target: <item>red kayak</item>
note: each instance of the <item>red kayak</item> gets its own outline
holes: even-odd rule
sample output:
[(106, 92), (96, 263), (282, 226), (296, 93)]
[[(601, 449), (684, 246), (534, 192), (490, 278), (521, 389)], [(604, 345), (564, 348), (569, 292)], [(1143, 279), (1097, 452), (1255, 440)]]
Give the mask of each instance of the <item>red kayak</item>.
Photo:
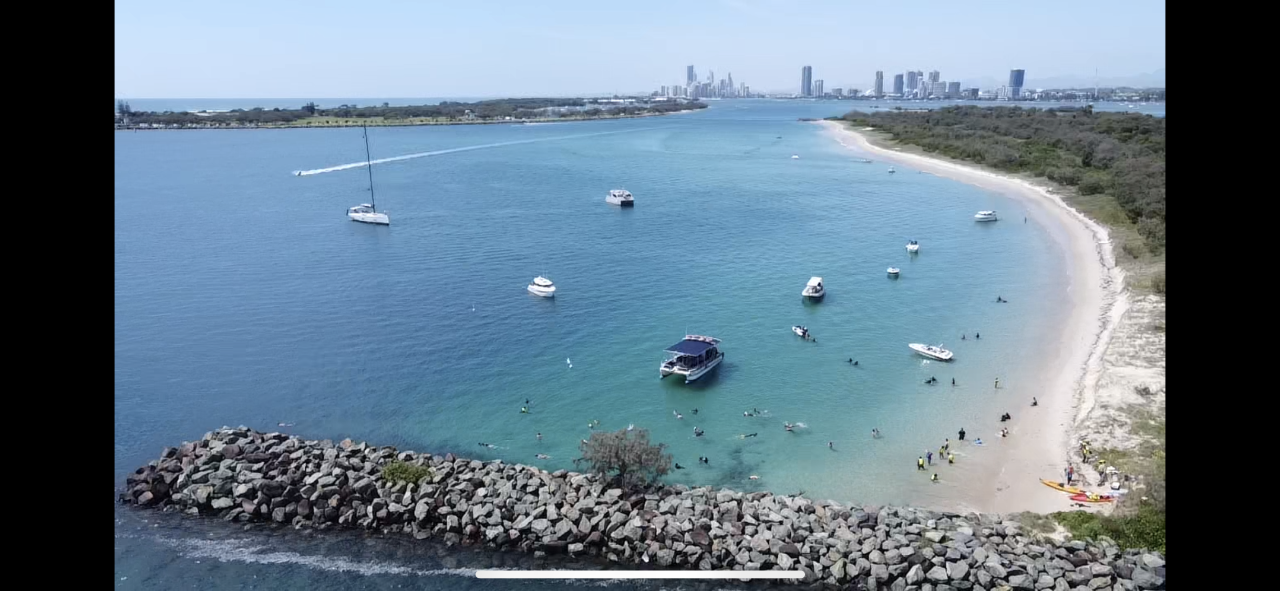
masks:
[(1070, 497), (1071, 500), (1079, 502), (1095, 502), (1099, 503), (1104, 502), (1111, 502), (1116, 500), (1116, 498), (1108, 495), (1101, 495), (1093, 499), (1089, 498), (1088, 494), (1082, 493), (1078, 493)]

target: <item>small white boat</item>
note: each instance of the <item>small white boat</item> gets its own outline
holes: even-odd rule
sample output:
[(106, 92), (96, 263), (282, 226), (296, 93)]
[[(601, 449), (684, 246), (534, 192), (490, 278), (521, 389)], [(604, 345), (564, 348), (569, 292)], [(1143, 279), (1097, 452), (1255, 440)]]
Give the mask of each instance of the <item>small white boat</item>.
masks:
[(634, 207), (634, 200), (632, 194), (628, 191), (624, 189), (616, 189), (614, 190), (610, 190), (606, 198), (607, 203), (624, 207)]
[(911, 240), (906, 246), (906, 250), (910, 253), (918, 253), (920, 246), (917, 241)]
[(528, 285), (527, 290), (532, 293), (541, 297), (555, 297), (556, 288), (552, 281), (542, 276), (538, 276)]
[(374, 224), (385, 225), (389, 225), (389, 216), (384, 212), (377, 212), (372, 204), (361, 204), (361, 205), (349, 208), (348, 211), (348, 217), (353, 221)]
[(802, 296), (814, 299), (821, 299), (825, 294), (825, 288), (821, 277), (814, 276), (809, 280), (802, 292)]
[(912, 343), (908, 346), (920, 355), (942, 361), (950, 361), (953, 357), (953, 353), (939, 346), (935, 346), (916, 343)]
[[(389, 225), (389, 217), (386, 212), (377, 212), (373, 184), (371, 154), (369, 148), (366, 125), (363, 130), (366, 147), (366, 167), (368, 172), (371, 203), (363, 203), (347, 210), (348, 217), (353, 221), (381, 225)], [(300, 170), (296, 175), (301, 176)]]
[(798, 159), (801, 158), (797, 155), (792, 154), (791, 159)]
[(870, 163), (874, 162), (872, 160), (863, 158), (864, 159), (858, 159), (857, 161), (861, 163)]
[(975, 221), (982, 222), (991, 222), (999, 220), (995, 211), (981, 211), (974, 215)]
[(812, 338), (807, 328), (807, 327), (797, 325), (792, 327), (792, 332), (797, 335), (807, 340)]
[(724, 353), (718, 350), (719, 339), (700, 335), (686, 335), (681, 341), (665, 350), (667, 357), (660, 366), (660, 376), (664, 378), (672, 374), (684, 375), (686, 383), (695, 381), (719, 365), (724, 357)]
[(899, 276), (900, 273), (900, 269), (895, 267), (888, 267), (887, 271), (888, 275), (895, 277)]
[(896, 172), (894, 168), (891, 165), (888, 170), (888, 174), (889, 172), (891, 174)]

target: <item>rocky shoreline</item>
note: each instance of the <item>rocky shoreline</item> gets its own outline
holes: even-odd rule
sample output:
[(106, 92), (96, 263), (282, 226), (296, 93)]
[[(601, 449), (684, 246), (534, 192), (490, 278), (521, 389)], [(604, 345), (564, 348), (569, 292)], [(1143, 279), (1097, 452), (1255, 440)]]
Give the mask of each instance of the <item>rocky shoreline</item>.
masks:
[[(172, 449), (127, 477), (120, 503), (242, 522), (264, 522), (321, 529), (352, 528), (438, 539), (446, 543), (533, 552), (535, 556), (563, 553), (649, 567), (713, 570), (797, 570), (805, 575), (797, 583), (846, 588), (936, 591), (975, 589), (1131, 590), (1165, 588), (1165, 561), (1159, 554), (1118, 548), (1107, 540), (1092, 542), (1033, 539), (1018, 522), (991, 515), (963, 515), (897, 507), (851, 507), (799, 497), (669, 485), (633, 490), (610, 488), (596, 475), (559, 471), (550, 473), (531, 466), (461, 459), (357, 443), (307, 440), (284, 434), (225, 427)], [(387, 481), (382, 468), (393, 462), (429, 467), (433, 473), (414, 483)]]

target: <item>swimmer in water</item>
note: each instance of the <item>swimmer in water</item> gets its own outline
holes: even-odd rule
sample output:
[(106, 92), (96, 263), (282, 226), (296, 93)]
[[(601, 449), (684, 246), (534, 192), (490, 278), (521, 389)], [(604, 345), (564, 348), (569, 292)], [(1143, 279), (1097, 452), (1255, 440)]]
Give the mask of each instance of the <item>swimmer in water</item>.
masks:
[(834, 443), (833, 441), (829, 441), (828, 445), (829, 449), (834, 450)]
[(751, 437), (755, 437), (759, 434), (757, 433), (753, 433), (749, 434), (740, 434), (738, 438), (743, 439)]
[(539, 431), (536, 435), (537, 440), (542, 441), (543, 437), (541, 433)]
[(694, 436), (697, 437), (701, 437), (704, 433), (705, 432), (697, 427), (695, 427), (694, 430)]
[(694, 408), (692, 411), (693, 414), (696, 415), (697, 415), (699, 411), (698, 408)]
[(675, 418), (679, 419), (683, 419), (683, 415), (676, 413)]
[(536, 454), (536, 458), (539, 459), (545, 460), (550, 459), (550, 456), (546, 454), (538, 453), (540, 454)]
[(675, 469), (680, 470), (678, 469), (683, 469), (685, 468), (678, 463), (675, 463), (674, 465)]
[(760, 477), (757, 475), (752, 475), (748, 477), (751, 480), (758, 480)]
[(278, 423), (279, 428), (280, 427), (289, 427), (294, 426), (294, 423), (289, 423), (282, 422)]
[(784, 429), (789, 432), (793, 432), (793, 426), (791, 423), (787, 422), (788, 423), (784, 423)]
[(750, 417), (754, 416), (753, 414), (747, 411), (744, 411), (743, 414), (744, 417)]
[(522, 407), (520, 411), (521, 413), (526, 414), (529, 412), (527, 405), (526, 407)]
[(877, 438), (876, 439), (880, 438), (880, 432), (877, 428), (873, 428), (872, 431), (873, 438)]

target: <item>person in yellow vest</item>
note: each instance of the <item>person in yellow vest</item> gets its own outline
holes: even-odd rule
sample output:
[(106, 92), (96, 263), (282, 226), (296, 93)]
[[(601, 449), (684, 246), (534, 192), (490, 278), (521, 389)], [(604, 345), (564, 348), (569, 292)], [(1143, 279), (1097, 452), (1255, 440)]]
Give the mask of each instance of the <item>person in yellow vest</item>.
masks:
[(918, 457), (917, 464), (917, 469), (921, 471), (925, 470), (925, 465), (924, 458), (922, 457)]
[(931, 481), (935, 483), (938, 482), (938, 477), (937, 473), (934, 473), (931, 478)]
[(955, 457), (953, 453), (949, 453), (948, 456), (948, 463), (953, 465), (955, 462)]

